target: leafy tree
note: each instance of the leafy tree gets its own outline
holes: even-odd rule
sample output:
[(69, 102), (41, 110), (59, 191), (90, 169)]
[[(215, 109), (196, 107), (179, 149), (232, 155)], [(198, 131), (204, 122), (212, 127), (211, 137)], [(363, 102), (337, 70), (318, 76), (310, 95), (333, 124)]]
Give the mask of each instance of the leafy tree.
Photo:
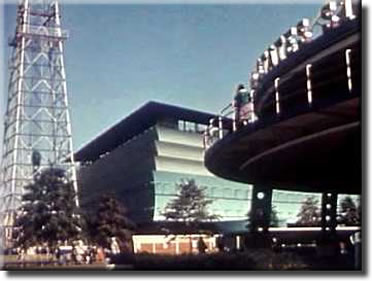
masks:
[(53, 249), (59, 241), (73, 241), (81, 238), (81, 231), (82, 223), (76, 203), (76, 194), (74, 190), (73, 183), (67, 178), (64, 169), (51, 167), (35, 175), (33, 182), (25, 187), (25, 193), (22, 197), (22, 204), (19, 209), (15, 224), (16, 228), (15, 235), (17, 245), (25, 248), (46, 243)]
[(99, 203), (96, 215), (93, 219), (89, 220), (90, 235), (95, 242), (99, 245), (105, 248), (110, 248), (110, 238), (115, 237), (118, 241), (120, 247), (122, 251), (126, 251), (130, 250), (131, 246), (131, 241), (132, 233), (135, 228), (135, 226), (133, 222), (127, 218), (127, 209), (112, 195), (104, 195), (101, 199)]
[[(177, 184), (178, 196), (167, 204), (163, 213), (162, 213), (167, 221), (181, 222), (185, 228), (181, 230), (185, 235), (192, 232), (195, 233), (204, 233), (209, 231), (204, 230), (202, 226), (202, 222), (217, 220), (220, 216), (208, 214), (208, 205), (212, 203), (212, 200), (207, 200), (204, 193), (206, 188), (200, 187), (196, 184), (194, 180), (190, 179), (191, 180), (183, 180), (181, 183)], [(190, 236), (190, 251), (192, 251), (192, 242)]]
[[(271, 227), (275, 227), (279, 226), (279, 222), (278, 213), (275, 206), (272, 206), (272, 208), (270, 214), (270, 225)], [(251, 224), (250, 223), (252, 219), (251, 217), (252, 215), (252, 211), (249, 211), (247, 215), (248, 219), (248, 225), (245, 227), (250, 227)]]
[(349, 196), (348, 196), (344, 198), (343, 199), (340, 204), (340, 208), (339, 223), (344, 225), (351, 226), (360, 225), (360, 203), (358, 207), (357, 207), (355, 203), (351, 197)]
[(275, 206), (272, 206), (272, 208), (270, 216), (270, 226), (273, 227), (278, 227), (279, 225), (279, 220), (278, 213)]
[(319, 226), (321, 218), (321, 212), (319, 207), (318, 206), (319, 201), (313, 196), (309, 197), (307, 197), (302, 203), (301, 209), (297, 216), (299, 218), (296, 223), (297, 225), (306, 226)]
[(198, 227), (201, 222), (216, 220), (219, 218), (215, 215), (210, 215), (207, 209), (208, 205), (212, 203), (212, 200), (207, 200), (205, 197), (205, 188), (200, 187), (196, 185), (195, 181), (191, 179), (192, 180), (185, 180), (178, 184), (177, 185), (178, 192), (178, 196), (167, 204), (163, 213), (163, 215), (167, 221), (174, 221), (183, 222), (187, 226), (193, 226), (194, 230)]

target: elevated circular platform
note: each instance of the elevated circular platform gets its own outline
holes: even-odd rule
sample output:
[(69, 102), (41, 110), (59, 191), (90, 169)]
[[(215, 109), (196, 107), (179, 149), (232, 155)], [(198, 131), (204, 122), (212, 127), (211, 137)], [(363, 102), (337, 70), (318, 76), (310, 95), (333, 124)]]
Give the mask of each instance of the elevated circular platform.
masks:
[[(241, 127), (236, 132), (228, 134), (207, 150), (205, 156), (205, 164), (211, 172), (221, 177), (237, 181), (281, 189), (318, 192), (361, 193), (361, 142), (360, 103), (361, 87), (359, 22), (349, 22), (340, 29), (333, 30), (310, 43), (271, 71), (264, 80), (255, 100), (256, 112), (260, 120)], [(307, 79), (305, 68), (311, 63), (311, 77), (312, 89), (310, 102), (306, 85)], [(280, 113), (276, 109), (277, 100), (274, 96), (279, 93)], [(280, 78), (279, 87), (274, 88), (274, 80)], [(346, 58), (347, 51), (349, 56), (349, 64)], [(351, 71), (351, 76), (346, 74)]]

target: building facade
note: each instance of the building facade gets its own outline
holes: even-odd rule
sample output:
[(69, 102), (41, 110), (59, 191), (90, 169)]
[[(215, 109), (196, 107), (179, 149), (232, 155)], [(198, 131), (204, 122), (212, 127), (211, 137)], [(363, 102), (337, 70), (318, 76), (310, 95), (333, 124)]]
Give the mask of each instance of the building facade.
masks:
[(207, 171), (203, 162), (203, 141), (202, 134), (208, 121), (212, 115), (195, 111), (158, 103), (150, 102), (101, 135), (75, 154), (77, 160), (80, 164), (78, 180), (81, 193), (81, 204), (88, 210), (94, 210), (100, 195), (111, 193), (116, 195), (128, 209), (128, 215), (138, 224), (164, 220), (163, 212), (167, 203), (177, 196), (177, 184), (184, 180), (194, 179), (197, 185), (205, 188), (206, 198), (212, 200), (208, 210), (210, 214), (219, 215), (219, 222), (234, 221), (242, 227), (244, 226), (250, 206), (251, 194), (251, 186), (217, 178)]
[[(164, 221), (163, 213), (168, 202), (177, 197), (177, 185), (184, 180), (194, 179), (197, 185), (205, 188), (206, 198), (213, 201), (208, 207), (209, 214), (219, 215), (218, 226), (220, 231), (226, 232), (241, 231), (247, 230), (247, 215), (251, 209), (252, 186), (219, 178), (210, 173), (204, 166), (203, 143), (203, 133), (212, 115), (197, 111), (159, 103), (149, 102), (93, 140), (75, 154), (75, 158), (80, 164), (78, 172), (78, 180), (81, 205), (89, 212), (94, 211), (101, 196), (105, 194), (113, 194), (128, 208), (128, 216), (138, 224), (149, 224)], [(313, 196), (318, 200), (320, 209), (320, 194), (274, 190), (272, 201), (272, 205), (277, 213), (280, 226), (285, 226), (290, 222), (294, 222), (304, 200), (307, 196)]]

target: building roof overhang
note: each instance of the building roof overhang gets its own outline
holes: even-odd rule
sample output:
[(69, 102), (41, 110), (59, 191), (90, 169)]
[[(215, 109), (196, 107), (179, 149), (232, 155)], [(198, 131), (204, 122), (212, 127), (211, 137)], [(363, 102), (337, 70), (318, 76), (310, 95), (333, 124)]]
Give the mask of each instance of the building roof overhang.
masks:
[(207, 113), (162, 103), (150, 101), (110, 128), (108, 129), (78, 150), (74, 155), (76, 161), (81, 162), (94, 161), (100, 158), (100, 156), (113, 150), (122, 144), (153, 126), (160, 120), (164, 118), (194, 122), (200, 124), (208, 124), (209, 120), (215, 116), (215, 115)]

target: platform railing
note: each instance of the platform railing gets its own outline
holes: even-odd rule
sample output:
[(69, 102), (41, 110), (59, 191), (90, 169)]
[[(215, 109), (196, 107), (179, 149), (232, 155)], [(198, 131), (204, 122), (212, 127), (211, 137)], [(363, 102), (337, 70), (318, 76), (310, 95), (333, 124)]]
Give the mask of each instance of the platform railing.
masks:
[(218, 115), (215, 117), (210, 119), (207, 127), (203, 135), (203, 142), (204, 150), (206, 150), (212, 146), (216, 142), (224, 137), (223, 126), (222, 116)]
[[(319, 13), (312, 22), (308, 19), (303, 19), (294, 27), (292, 27), (275, 42), (258, 58), (254, 71), (252, 71), (249, 86), (249, 91), (243, 87), (243, 89), (251, 101), (238, 105), (235, 99), (222, 109), (215, 117), (210, 119), (207, 128), (204, 133), (204, 149), (206, 150), (218, 141), (222, 139), (228, 134), (239, 130), (243, 127), (258, 120), (258, 118), (255, 114), (255, 103), (253, 99), (256, 98), (256, 93), (260, 89), (263, 78), (282, 61), (287, 59), (291, 54), (300, 50), (303, 45), (308, 43), (332, 29), (339, 27), (344, 22), (357, 19), (357, 14), (352, 0), (346, 0), (344, 1), (329, 1), (321, 8)], [(284, 104), (288, 101), (288, 97), (282, 95), (280, 88), (281, 82), (287, 79), (286, 74), (282, 77), (275, 77), (273, 80), (273, 90), (272, 104), (273, 108), (268, 110), (278, 117), (282, 114)], [(306, 75), (306, 82), (303, 87), (307, 102), (307, 107), (311, 108), (314, 99), (313, 94), (318, 86), (313, 83), (314, 65), (308, 62), (300, 71), (304, 71)], [(347, 79), (349, 94), (353, 93), (353, 79), (351, 56), (353, 50), (349, 48), (345, 50), (344, 59), (346, 63), (345, 75)], [(319, 34), (313, 34), (315, 26), (320, 26), (322, 30)], [(239, 95), (240, 88), (236, 93), (235, 97)], [(266, 107), (271, 106), (266, 104)]]
[(237, 103), (231, 102), (222, 109), (219, 114), (209, 120), (209, 124), (204, 132), (203, 139), (204, 149), (206, 150), (219, 140), (223, 139), (226, 135), (236, 131), (240, 129), (240, 128), (256, 121), (257, 119), (255, 116), (253, 109), (253, 105), (251, 102), (243, 104), (241, 107), (236, 106)]
[(260, 87), (265, 76), (273, 70), (281, 62), (285, 60), (293, 54), (299, 51), (302, 47), (331, 30), (340, 26), (345, 22), (351, 21), (356, 19), (359, 12), (356, 10), (360, 7), (355, 4), (356, 0), (345, 0), (343, 1), (337, 0), (328, 1), (320, 10), (317, 16), (312, 20), (304, 18), (297, 23), (297, 25), (291, 27), (266, 49), (264, 51), (261, 56), (258, 57), (256, 64), (251, 74), (250, 85), (250, 89), (255, 90)]

